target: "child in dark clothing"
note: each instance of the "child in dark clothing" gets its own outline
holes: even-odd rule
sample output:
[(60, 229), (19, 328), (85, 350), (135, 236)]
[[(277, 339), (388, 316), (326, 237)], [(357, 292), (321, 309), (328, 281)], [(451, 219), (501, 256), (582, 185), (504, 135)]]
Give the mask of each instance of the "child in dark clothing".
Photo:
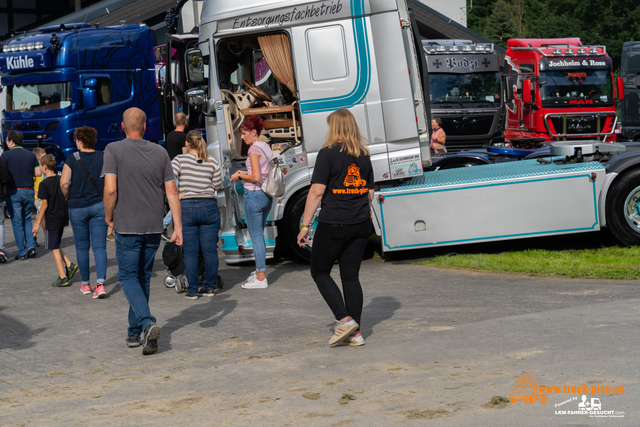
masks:
[(41, 209), (33, 226), (32, 234), (36, 235), (44, 216), (45, 220), (45, 249), (52, 249), (59, 275), (58, 279), (53, 282), (51, 286), (58, 287), (70, 286), (70, 280), (77, 271), (78, 266), (70, 261), (63, 251), (60, 246), (64, 229), (69, 223), (67, 202), (60, 188), (60, 177), (56, 174), (54, 170), (56, 164), (54, 155), (49, 154), (44, 156), (40, 159), (40, 165), (43, 173), (48, 177), (39, 184), (38, 198), (42, 200), (42, 204)]

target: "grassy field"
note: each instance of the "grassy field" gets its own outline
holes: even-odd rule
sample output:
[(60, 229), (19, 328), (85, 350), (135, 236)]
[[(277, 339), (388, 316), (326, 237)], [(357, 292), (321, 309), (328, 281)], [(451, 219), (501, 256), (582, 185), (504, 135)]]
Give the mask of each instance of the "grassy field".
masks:
[(433, 259), (419, 262), (422, 265), (444, 268), (458, 268), (498, 273), (571, 278), (608, 279), (640, 279), (640, 247), (619, 247), (615, 246), (598, 249), (590, 249), (553, 251), (541, 249), (531, 249), (493, 254), (478, 253), (449, 256), (437, 256)]

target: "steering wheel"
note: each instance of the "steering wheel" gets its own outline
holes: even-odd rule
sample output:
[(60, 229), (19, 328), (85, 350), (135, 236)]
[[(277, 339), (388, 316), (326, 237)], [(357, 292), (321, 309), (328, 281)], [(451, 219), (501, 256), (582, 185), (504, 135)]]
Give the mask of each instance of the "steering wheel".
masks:
[(271, 97), (251, 82), (245, 79), (241, 79), (243, 83), (255, 97), (264, 101), (271, 101)]
[(240, 126), (244, 119), (244, 114), (243, 116), (242, 111), (238, 106), (236, 100), (233, 93), (225, 89), (221, 89), (221, 92), (226, 100), (229, 102), (229, 112), (232, 117), (232, 121), (231, 126), (234, 132), (238, 130)]

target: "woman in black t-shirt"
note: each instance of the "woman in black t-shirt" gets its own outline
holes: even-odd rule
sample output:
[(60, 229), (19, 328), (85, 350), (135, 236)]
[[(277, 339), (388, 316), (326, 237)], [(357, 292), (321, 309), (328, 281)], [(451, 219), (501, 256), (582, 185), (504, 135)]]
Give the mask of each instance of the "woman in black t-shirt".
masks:
[[(69, 216), (73, 232), (77, 258), (82, 280), (80, 289), (83, 294), (92, 294), (93, 299), (102, 299), (107, 295), (105, 287), (107, 268), (107, 260), (106, 243), (108, 226), (105, 221), (105, 216), (103, 199), (104, 181), (100, 178), (103, 165), (103, 151), (96, 151), (97, 132), (93, 127), (83, 126), (75, 130), (74, 135), (80, 159), (93, 179), (92, 182), (74, 155), (68, 156), (62, 172), (60, 184), (63, 194), (68, 200)], [(93, 252), (96, 269), (96, 286), (92, 289), (90, 282), (90, 247)]]
[[(353, 115), (347, 109), (339, 109), (328, 116), (329, 130), (325, 142), (317, 157), (312, 178), (312, 184), (307, 197), (298, 244), (302, 246), (309, 244), (308, 233), (317, 208), (322, 201), (322, 208), (317, 219), (311, 256), (311, 274), (321, 294), (334, 314), (336, 321), (335, 333), (329, 341), (329, 345), (344, 345), (357, 346), (365, 344), (359, 328), (363, 303), (362, 289), (359, 280), (359, 269), (372, 228), (370, 216), (370, 205), (374, 195), (373, 172), (370, 156)], [(339, 261), (344, 298), (330, 274), (335, 261)]]

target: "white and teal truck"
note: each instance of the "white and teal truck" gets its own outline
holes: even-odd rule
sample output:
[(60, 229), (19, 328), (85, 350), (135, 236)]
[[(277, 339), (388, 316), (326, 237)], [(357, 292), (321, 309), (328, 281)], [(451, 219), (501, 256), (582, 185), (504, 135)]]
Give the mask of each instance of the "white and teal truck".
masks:
[(369, 141), (377, 190), (371, 213), (376, 233), (381, 236), (383, 251), (400, 250), (593, 231), (607, 225), (624, 245), (640, 244), (640, 155), (639, 146), (594, 142), (558, 143), (552, 148), (552, 158), (425, 172), (431, 161), (429, 147), (428, 75), (416, 26), (404, 0), (327, 0), (321, 1), (283, 0), (208, 0), (202, 11), (197, 48), (185, 52), (191, 73), (208, 71), (208, 85), (187, 91), (188, 101), (205, 111), (210, 152), (220, 160), (224, 170), (225, 189), (218, 199), (223, 221), (221, 239), (227, 263), (232, 264), (253, 259), (252, 244), (244, 220), (241, 185), (227, 178), (245, 165), (247, 149), (237, 129), (245, 116), (256, 114), (265, 119), (266, 135), (286, 177), (286, 192), (273, 203), (265, 233), (269, 257), (273, 256), (277, 238), (303, 259), (309, 254), (295, 244), (316, 158), (327, 132), (326, 117), (334, 110), (347, 107), (357, 119), (361, 131)]

